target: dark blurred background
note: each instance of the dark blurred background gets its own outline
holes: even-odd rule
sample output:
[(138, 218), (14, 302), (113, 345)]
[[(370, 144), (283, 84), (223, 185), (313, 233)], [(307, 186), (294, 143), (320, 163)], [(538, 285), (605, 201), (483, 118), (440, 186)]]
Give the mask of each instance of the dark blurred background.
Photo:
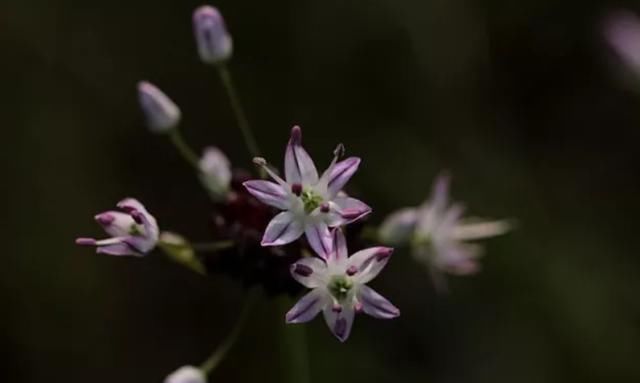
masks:
[[(338, 344), (319, 317), (307, 327), (313, 382), (338, 379), (356, 382), (640, 382), (640, 327), (638, 218), (640, 214), (640, 93), (602, 36), (602, 21), (612, 8), (640, 9), (639, 2), (522, 0), (336, 0), (242, 1), (220, 0), (214, 4), (224, 13), (237, 49), (230, 66), (264, 154), (279, 165), (290, 126), (302, 124), (307, 148), (322, 163), (328, 163), (334, 145), (340, 141), (365, 160), (350, 189), (374, 206), (373, 224), (397, 207), (417, 204), (428, 195), (433, 177), (445, 168), (454, 175), (453, 193), (477, 216), (518, 218), (518, 231), (489, 241), (481, 275), (450, 279), (450, 295), (436, 295), (426, 273), (406, 252), (397, 252), (387, 270), (372, 285), (401, 308), (403, 316), (392, 322), (359, 316), (347, 345)], [(5, 0), (0, 3), (0, 109), (2, 118), (3, 246), (0, 267), (0, 382), (158, 382), (178, 365), (200, 363), (231, 328), (240, 308), (241, 288), (227, 277), (204, 278), (157, 256), (139, 259), (98, 256), (73, 244), (74, 237), (102, 235), (92, 217), (128, 195), (142, 199), (164, 227), (196, 239), (207, 238), (210, 202), (185, 164), (166, 139), (146, 132), (137, 105), (135, 83), (142, 78), (156, 83), (182, 107), (186, 139), (199, 149), (212, 143), (226, 151), (237, 167), (251, 166), (216, 72), (199, 62), (192, 37), (191, 12), (201, 2), (189, 0), (83, 1), (59, 0)], [(281, 346), (283, 306), (264, 300), (254, 312), (245, 335), (209, 381), (282, 381), (288, 365)]]

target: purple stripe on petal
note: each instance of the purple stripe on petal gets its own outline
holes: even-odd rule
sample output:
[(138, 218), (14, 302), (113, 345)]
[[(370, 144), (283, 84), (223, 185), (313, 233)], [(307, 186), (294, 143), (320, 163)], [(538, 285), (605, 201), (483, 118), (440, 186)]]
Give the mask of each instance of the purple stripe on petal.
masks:
[(282, 186), (272, 182), (263, 180), (253, 180), (244, 182), (243, 185), (249, 193), (265, 204), (282, 209), (287, 209), (289, 206), (289, 200), (287, 191), (284, 190)]
[(340, 191), (358, 169), (361, 159), (357, 157), (350, 157), (340, 162), (336, 163), (331, 172), (328, 183), (328, 189), (330, 194), (334, 196)]
[(324, 296), (322, 291), (316, 289), (311, 291), (302, 297), (286, 315), (285, 319), (287, 323), (301, 323), (306, 322), (314, 318), (320, 311), (322, 309)]
[(313, 268), (312, 270), (311, 267), (305, 265), (299, 264), (294, 264), (293, 267), (293, 272), (301, 276), (306, 277), (310, 276), (313, 272)]
[(361, 285), (358, 298), (362, 304), (362, 310), (366, 313), (374, 317), (382, 319), (389, 319), (394, 318), (400, 315), (400, 310), (393, 305), (389, 301), (374, 290), (365, 285)]

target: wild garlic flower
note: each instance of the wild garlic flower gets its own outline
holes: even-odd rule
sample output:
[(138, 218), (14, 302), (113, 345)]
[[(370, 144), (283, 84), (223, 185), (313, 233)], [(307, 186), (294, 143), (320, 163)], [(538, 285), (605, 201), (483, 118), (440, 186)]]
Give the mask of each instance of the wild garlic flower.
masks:
[(155, 218), (150, 214), (140, 202), (132, 198), (127, 198), (118, 203), (117, 207), (123, 211), (109, 211), (101, 213), (95, 216), (95, 219), (112, 238), (102, 240), (98, 240), (91, 238), (80, 238), (76, 239), (76, 245), (95, 246), (98, 253), (120, 256), (126, 255), (135, 256), (142, 256), (149, 252), (156, 246), (159, 236), (159, 232), (158, 225)]
[(371, 212), (371, 207), (358, 200), (344, 195), (341, 190), (358, 168), (361, 160), (354, 156), (338, 162), (344, 151), (344, 147), (340, 144), (335, 151), (333, 160), (328, 168), (320, 177), (313, 161), (302, 145), (302, 135), (300, 127), (294, 126), (285, 152), (285, 180), (272, 171), (263, 158), (255, 158), (254, 162), (265, 170), (276, 182), (261, 180), (252, 180), (243, 183), (247, 190), (260, 201), (283, 211), (274, 217), (267, 227), (260, 243), (264, 246), (279, 246), (295, 241), (304, 233), (310, 245), (316, 253), (322, 257), (327, 257), (332, 251), (332, 237), (328, 228), (344, 225), (360, 219)]
[(155, 133), (164, 133), (169, 131), (177, 126), (181, 119), (181, 112), (177, 105), (164, 93), (154, 85), (146, 81), (138, 82), (138, 95), (139, 103), (147, 124), (150, 130)]
[(227, 30), (222, 16), (218, 10), (214, 7), (205, 5), (196, 9), (193, 14), (193, 26), (195, 38), (199, 55), (202, 61), (208, 64), (215, 64), (227, 60), (231, 57), (233, 49), (232, 39)]
[(214, 200), (223, 200), (228, 193), (232, 177), (231, 165), (228, 159), (222, 151), (214, 147), (206, 147), (199, 162), (200, 174), (200, 178), (202, 183)]
[(390, 319), (399, 316), (400, 311), (385, 298), (365, 284), (376, 277), (385, 266), (393, 252), (393, 248), (383, 247), (376, 247), (365, 249), (348, 256), (346, 241), (340, 228), (333, 230), (335, 250), (325, 259), (313, 257), (304, 258), (291, 265), (291, 274), (299, 283), (312, 290), (301, 298), (296, 304), (286, 315), (286, 323), (302, 323), (310, 321), (321, 311), (330, 330), (343, 343), (349, 336), (356, 312), (364, 312), (379, 319)]
[(416, 259), (429, 265), (435, 271), (440, 271), (458, 275), (472, 274), (479, 270), (478, 258), (481, 254), (481, 247), (476, 244), (465, 243), (465, 241), (480, 239), (504, 234), (511, 229), (511, 225), (506, 221), (479, 221), (463, 220), (462, 216), (464, 209), (461, 204), (449, 204), (449, 177), (440, 175), (435, 182), (431, 198), (421, 206), (416, 208), (405, 208), (391, 214), (382, 224), (379, 230), (379, 238), (384, 243), (392, 245), (411, 244), (412, 252)]
[(618, 10), (609, 15), (605, 21), (604, 30), (605, 36), (608, 42), (616, 53), (633, 72), (640, 75), (640, 18), (635, 14), (626, 10)]
[(165, 378), (164, 383), (206, 383), (206, 377), (203, 371), (195, 367), (191, 366), (183, 366), (169, 375)]

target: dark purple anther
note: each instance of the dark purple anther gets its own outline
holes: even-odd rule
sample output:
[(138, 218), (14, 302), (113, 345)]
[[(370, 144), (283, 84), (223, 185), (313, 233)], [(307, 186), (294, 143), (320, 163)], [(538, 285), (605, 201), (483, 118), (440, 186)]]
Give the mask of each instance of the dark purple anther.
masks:
[(332, 307), (332, 311), (336, 313), (341, 313), (342, 311), (342, 306), (338, 303), (334, 303)]
[(320, 211), (323, 213), (329, 213), (330, 211), (330, 207), (328, 203), (326, 202), (325, 202), (320, 205)]
[(299, 183), (294, 183), (291, 187), (291, 192), (297, 196), (300, 196), (302, 193), (303, 188), (301, 184)]
[(351, 276), (355, 275), (358, 271), (358, 269), (355, 265), (351, 265), (346, 271), (347, 275)]
[(290, 139), (293, 144), (301, 144), (302, 137), (301, 128), (297, 125), (292, 128)]
[(313, 272), (313, 270), (308, 266), (300, 264), (294, 264), (294, 269), (293, 271), (297, 274), (301, 276), (306, 277), (310, 276)]

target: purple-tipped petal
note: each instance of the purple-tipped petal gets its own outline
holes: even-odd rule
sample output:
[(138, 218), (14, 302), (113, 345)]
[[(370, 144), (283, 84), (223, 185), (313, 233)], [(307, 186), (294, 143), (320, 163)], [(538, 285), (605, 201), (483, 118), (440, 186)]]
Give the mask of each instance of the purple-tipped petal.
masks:
[(287, 244), (292, 242), (299, 238), (304, 231), (302, 224), (297, 220), (295, 218), (293, 214), (289, 212), (281, 212), (273, 218), (267, 227), (263, 236), (261, 244), (263, 246), (278, 246)]
[(333, 238), (327, 224), (321, 221), (320, 221), (307, 225), (305, 229), (306, 237), (311, 248), (323, 259), (328, 259), (328, 258), (333, 250)]
[(512, 224), (508, 221), (503, 220), (501, 221), (489, 221), (472, 223), (458, 224), (453, 229), (452, 235), (453, 239), (462, 241), (469, 240), (474, 240), (496, 236), (504, 234), (511, 230)]
[(322, 309), (325, 305), (325, 301), (326, 297), (324, 292), (319, 289), (314, 289), (302, 297), (287, 313), (285, 317), (286, 323), (303, 323), (312, 320)]
[(340, 225), (348, 224), (354, 222), (363, 218), (371, 213), (372, 209), (368, 205), (357, 199), (349, 197), (343, 196), (339, 196), (334, 198), (332, 202), (336, 205), (338, 211), (337, 212), (341, 220)]
[(386, 265), (394, 249), (387, 247), (374, 247), (372, 248), (365, 249), (355, 253), (348, 259), (347, 267), (354, 266), (359, 270), (354, 277), (358, 279), (358, 283), (364, 284), (375, 278)]
[(265, 204), (285, 210), (289, 208), (291, 201), (289, 197), (289, 193), (280, 185), (270, 181), (260, 180), (245, 181), (243, 185), (251, 194)]
[(389, 215), (383, 222), (378, 230), (379, 238), (383, 243), (391, 245), (399, 245), (406, 244), (410, 241), (415, 229), (418, 218), (418, 214), (419, 210), (415, 208), (403, 208)]
[(286, 149), (285, 158), (285, 173), (286, 179), (289, 184), (299, 183), (303, 185), (303, 186), (315, 184), (318, 180), (318, 173), (314, 163), (310, 156), (302, 146), (302, 141), (301, 130), (299, 126), (294, 126), (292, 130), (290, 139)]
[(369, 315), (381, 319), (389, 319), (394, 318), (400, 315), (400, 310), (393, 305), (389, 301), (374, 290), (365, 285), (361, 285), (358, 294), (358, 298), (362, 305), (362, 310)]
[(292, 265), (290, 269), (292, 277), (304, 286), (312, 289), (320, 286), (327, 282), (324, 279), (327, 268), (326, 262), (316, 257), (307, 257), (301, 259)]
[(117, 237), (121, 237), (130, 235), (132, 231), (137, 225), (132, 216), (128, 214), (116, 211), (109, 211), (107, 212), (101, 213), (95, 216), (95, 219), (110, 236)]
[(343, 264), (347, 261), (348, 257), (348, 251), (345, 237), (343, 232), (339, 227), (333, 230), (333, 248), (332, 256), (328, 259), (336, 264)]
[(329, 176), (327, 188), (330, 196), (336, 196), (357, 170), (361, 161), (361, 159), (357, 157), (350, 157), (342, 161), (336, 163), (332, 168)]
[(111, 244), (97, 247), (96, 252), (99, 254), (106, 254), (116, 256), (141, 256), (144, 255), (135, 250), (125, 242)]
[(437, 211), (441, 211), (445, 209), (448, 203), (449, 197), (449, 192), (450, 178), (449, 174), (445, 172), (439, 175), (436, 179), (434, 183), (431, 198), (429, 204), (431, 207)]
[(355, 311), (353, 307), (346, 305), (342, 306), (341, 310), (334, 310), (331, 305), (327, 305), (323, 311), (324, 318), (329, 328), (336, 338), (342, 342), (346, 341), (350, 335), (355, 315)]
[(435, 267), (448, 273), (456, 275), (468, 275), (476, 273), (481, 269), (477, 259), (482, 253), (482, 249), (479, 245), (473, 244), (464, 244), (451, 242), (443, 244), (436, 244), (435, 249), (435, 256), (432, 262)]
[(77, 238), (75, 241), (76, 245), (85, 246), (96, 246), (96, 240), (92, 238), (88, 238), (80, 237), (82, 238)]

